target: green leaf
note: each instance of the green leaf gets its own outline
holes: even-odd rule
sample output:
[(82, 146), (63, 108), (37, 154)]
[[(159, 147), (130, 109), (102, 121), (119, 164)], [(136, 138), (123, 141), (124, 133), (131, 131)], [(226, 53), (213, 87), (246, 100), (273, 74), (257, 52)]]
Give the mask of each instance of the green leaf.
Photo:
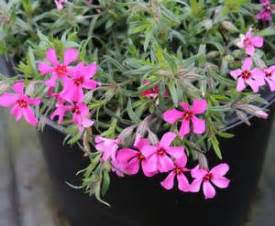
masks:
[(258, 35), (266, 37), (269, 36), (274, 36), (275, 34), (275, 26), (271, 26), (267, 28), (256, 33)]
[(174, 104), (176, 106), (178, 106), (178, 101), (179, 103), (178, 97), (177, 90), (173, 81), (170, 81), (168, 84), (168, 88)]
[(219, 159), (222, 159), (222, 154), (219, 146), (219, 142), (217, 138), (215, 137), (217, 136), (213, 136), (209, 138), (209, 140), (211, 143), (215, 153)]
[(102, 185), (101, 192), (104, 197), (109, 188), (110, 184), (110, 177), (109, 173), (107, 169), (105, 169), (104, 168), (103, 173)]

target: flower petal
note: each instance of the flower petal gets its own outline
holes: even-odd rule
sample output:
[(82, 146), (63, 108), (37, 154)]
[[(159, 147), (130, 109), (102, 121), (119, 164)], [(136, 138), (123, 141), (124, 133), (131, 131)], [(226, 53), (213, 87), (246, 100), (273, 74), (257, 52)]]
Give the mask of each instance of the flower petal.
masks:
[(252, 38), (252, 41), (255, 47), (259, 48), (263, 47), (264, 41), (263, 37), (259, 36), (256, 36)]
[(197, 179), (193, 180), (191, 184), (189, 186), (189, 191), (192, 192), (199, 192), (201, 186), (202, 180), (203, 179)]
[(130, 162), (126, 163), (124, 167), (123, 165), (123, 167), (125, 171), (125, 173), (127, 173), (129, 175), (134, 175), (138, 173), (140, 166), (139, 160), (137, 158), (133, 158)]
[(52, 72), (52, 67), (45, 63), (42, 62), (38, 64), (38, 68), (39, 72), (43, 75), (50, 74), (48, 73)]
[(207, 108), (207, 101), (204, 99), (195, 99), (193, 102), (193, 104), (191, 110), (194, 114), (200, 114), (205, 112)]
[(190, 121), (188, 120), (183, 120), (180, 128), (179, 134), (182, 138), (183, 137), (188, 134), (190, 133)]
[(238, 78), (237, 83), (236, 91), (237, 90), (239, 92), (243, 91), (246, 87), (246, 85), (243, 78)]
[(136, 157), (138, 152), (132, 149), (128, 148), (122, 148), (124, 149), (120, 149), (117, 153), (117, 157), (116, 157), (118, 162), (126, 163), (127, 162), (131, 159), (135, 157)]
[(36, 126), (38, 122), (38, 121), (35, 116), (34, 111), (33, 113), (32, 109), (28, 108), (26, 108), (22, 110), (23, 114), (24, 117), (27, 122), (31, 125)]
[(18, 96), (16, 94), (6, 93), (4, 93), (4, 94), (0, 96), (0, 106), (6, 107), (10, 107), (11, 105), (15, 104), (16, 100), (17, 102)]
[(198, 179), (202, 179), (208, 172), (208, 171), (199, 167), (199, 165), (198, 165), (192, 169), (191, 172), (191, 176), (194, 178)]
[(152, 155), (151, 157), (142, 161), (142, 168), (145, 175), (149, 177), (153, 176), (154, 174), (158, 172), (157, 167), (158, 169), (157, 164), (157, 157), (156, 155)]
[(21, 119), (23, 114), (21, 110), (21, 108), (20, 108), (16, 105), (14, 105), (11, 109), (10, 113), (15, 117), (16, 121), (20, 120)]
[(48, 49), (46, 54), (47, 56), (47, 58), (51, 63), (52, 64), (55, 66), (59, 64), (59, 62), (58, 62), (56, 53), (55, 49), (51, 48), (49, 49)]
[(206, 200), (207, 199), (211, 199), (215, 197), (216, 193), (215, 189), (209, 181), (205, 181), (204, 183), (203, 181), (203, 192)]
[(16, 93), (20, 95), (24, 95), (24, 82), (19, 82), (15, 83), (12, 87), (12, 88)]
[(231, 71), (230, 74), (234, 79), (236, 79), (242, 74), (242, 70), (241, 69), (238, 69)]
[(193, 132), (196, 134), (201, 134), (205, 132), (205, 120), (197, 118), (198, 117), (194, 116), (192, 118), (193, 128)]
[(250, 69), (252, 66), (253, 62), (251, 57), (247, 57), (243, 62), (242, 69), (243, 71), (247, 70), (251, 70)]
[(165, 112), (164, 111), (163, 117), (164, 121), (166, 121), (168, 123), (173, 124), (178, 120), (183, 117), (183, 112), (179, 111), (175, 109), (170, 109), (172, 110), (169, 110)]
[(162, 172), (167, 172), (173, 169), (175, 166), (171, 158), (170, 159), (167, 155), (163, 155), (163, 156), (158, 157), (158, 166), (157, 166), (159, 171)]
[(210, 172), (211, 173), (214, 175), (223, 176), (229, 171), (229, 165), (225, 163), (220, 163), (222, 164), (219, 164), (211, 169)]
[(216, 176), (214, 176), (211, 180), (211, 182), (215, 185), (220, 188), (227, 188), (229, 186), (230, 182), (230, 180), (224, 177)]
[(161, 186), (168, 190), (171, 190), (173, 188), (174, 184), (175, 173), (173, 172), (174, 171), (170, 172), (166, 178), (161, 182)]
[(69, 65), (71, 63), (77, 60), (78, 56), (78, 54), (79, 54), (77, 49), (71, 48), (69, 48), (65, 50), (64, 53), (64, 63), (65, 65)]
[(180, 191), (187, 192), (190, 190), (190, 186), (188, 181), (185, 175), (183, 174), (178, 174), (177, 177), (178, 183), (178, 187)]
[(163, 147), (169, 147), (176, 137), (177, 135), (175, 133), (171, 132), (168, 132), (164, 134), (161, 139), (159, 143), (160, 146)]
[(184, 151), (184, 147), (167, 147), (166, 150), (169, 155), (176, 159), (180, 159), (185, 161), (183, 162), (182, 162), (180, 166), (183, 167), (185, 167), (187, 159)]

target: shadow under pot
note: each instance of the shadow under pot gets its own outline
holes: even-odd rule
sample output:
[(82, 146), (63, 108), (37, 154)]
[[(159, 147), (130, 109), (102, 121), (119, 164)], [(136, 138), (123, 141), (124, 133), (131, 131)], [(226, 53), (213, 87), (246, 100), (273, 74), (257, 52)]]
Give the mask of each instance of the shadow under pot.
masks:
[(237, 121), (233, 122), (229, 131), (235, 135), (233, 139), (223, 139), (220, 141), (223, 152), (223, 160), (229, 164), (231, 169), (227, 176), (232, 180), (229, 188), (225, 190), (219, 190), (217, 196), (212, 200), (204, 200), (203, 194), (182, 193), (177, 190), (167, 191), (160, 186), (160, 180), (162, 179), (157, 176), (152, 178), (147, 178), (140, 174), (136, 176), (122, 178), (112, 175), (110, 188), (104, 199), (110, 203), (112, 207), (108, 207), (98, 202), (94, 197), (90, 197), (80, 190), (76, 190), (68, 186), (65, 181), (75, 185), (80, 185), (81, 178), (75, 175), (77, 171), (83, 169), (88, 163), (84, 157), (82, 152), (77, 145), (73, 146), (63, 145), (64, 134), (49, 126), (46, 126), (44, 132), (39, 134), (50, 175), (52, 179), (57, 200), (60, 208), (63, 213), (69, 220), (72, 226), (108, 226), (112, 225), (127, 226), (158, 226), (177, 225), (179, 224), (197, 226), (205, 225), (214, 226), (242, 226), (249, 212), (249, 207), (256, 191), (258, 180), (260, 176), (272, 123), (273, 109), (268, 120), (264, 120), (253, 118), (250, 127)]

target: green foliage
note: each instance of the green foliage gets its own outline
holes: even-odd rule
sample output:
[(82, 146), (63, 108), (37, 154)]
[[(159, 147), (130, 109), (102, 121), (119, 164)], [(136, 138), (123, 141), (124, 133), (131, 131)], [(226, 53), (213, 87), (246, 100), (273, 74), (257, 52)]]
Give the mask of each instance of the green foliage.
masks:
[[(125, 128), (134, 126), (140, 134), (149, 134), (151, 140), (157, 140), (156, 135), (169, 130), (178, 132), (178, 127), (165, 124), (162, 119), (163, 112), (172, 107), (178, 107), (181, 101), (190, 102), (196, 98), (206, 98), (209, 106), (206, 114), (207, 132), (202, 136), (188, 136), (181, 141), (187, 148), (190, 153), (201, 151), (213, 151), (218, 158), (222, 159), (222, 151), (219, 144), (219, 138), (229, 139), (233, 135), (225, 131), (232, 115), (237, 113), (243, 121), (247, 121), (247, 114), (239, 108), (251, 104), (263, 105), (263, 99), (249, 92), (235, 92), (236, 83), (229, 75), (230, 70), (238, 68), (245, 55), (235, 44), (241, 33), (246, 32), (252, 25), (255, 33), (265, 36), (266, 52), (256, 50), (256, 66), (274, 64), (274, 25), (267, 28), (255, 23), (256, 6), (248, 0), (133, 0), (99, 0), (97, 4), (86, 4), (82, 1), (72, 1), (65, 5), (64, 9), (59, 11), (55, 9), (54, 1), (13, 0), (8, 2), (0, 0), (0, 52), (13, 59), (17, 64), (17, 72), (19, 77), (24, 79), (29, 87), (34, 80), (38, 91), (32, 95), (44, 99), (38, 114), (48, 117), (54, 108), (55, 102), (47, 97), (43, 81), (49, 77), (38, 74), (37, 63), (43, 59), (48, 48), (55, 48), (61, 58), (64, 48), (75, 47), (79, 49), (81, 61), (98, 63), (98, 71), (95, 77), (103, 85), (85, 94), (85, 101), (88, 105), (95, 123), (91, 134), (98, 134), (110, 138), (118, 137)], [(92, 151), (88, 155), (91, 163), (82, 171), (83, 181), (82, 188), (99, 199), (106, 193), (110, 182), (110, 162), (100, 163), (100, 154)], [(80, 143), (83, 136), (70, 120), (66, 119), (63, 126), (67, 135), (65, 141), (70, 144)], [(147, 98), (140, 95), (145, 91), (157, 87), (160, 94), (157, 98)], [(56, 91), (60, 91), (62, 87), (58, 87)], [(92, 136), (88, 142), (92, 142)]]

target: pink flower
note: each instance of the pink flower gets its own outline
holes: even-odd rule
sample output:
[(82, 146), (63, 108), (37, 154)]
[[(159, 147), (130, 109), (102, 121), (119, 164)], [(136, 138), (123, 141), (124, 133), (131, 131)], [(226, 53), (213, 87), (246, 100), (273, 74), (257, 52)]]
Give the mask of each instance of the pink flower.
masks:
[(74, 68), (70, 70), (71, 78), (69, 79), (65, 79), (64, 82), (64, 88), (62, 92), (60, 94), (61, 97), (68, 101), (74, 101), (79, 102), (83, 100), (84, 96), (83, 88), (84, 89), (92, 90), (95, 89), (98, 84), (99, 83), (91, 79), (95, 74), (97, 69), (96, 68), (96, 64), (91, 64), (86, 66), (82, 63), (80, 63)]
[(216, 194), (215, 188), (214, 188), (212, 184), (213, 184), (219, 188), (226, 188), (229, 186), (230, 180), (223, 176), (228, 172), (229, 168), (228, 164), (224, 163), (223, 163), (214, 167), (209, 171), (205, 169), (199, 168), (199, 166), (198, 166), (191, 170), (191, 174), (194, 179), (192, 183), (190, 185), (190, 191), (193, 192), (198, 192), (200, 189), (202, 183), (203, 185), (203, 191), (205, 198), (205, 199), (209, 199), (213, 198)]
[(174, 182), (176, 176), (178, 183), (178, 189), (184, 192), (188, 192), (189, 190), (189, 186), (190, 186), (187, 178), (186, 177), (184, 173), (188, 171), (190, 171), (186, 168), (187, 158), (185, 154), (184, 153), (183, 157), (179, 158), (174, 161), (174, 167), (170, 173), (168, 175), (161, 183), (161, 184), (165, 189), (169, 190), (173, 188), (174, 186)]
[(272, 66), (268, 68), (264, 69), (265, 76), (264, 78), (267, 83), (269, 86), (271, 91), (275, 91), (275, 65), (273, 66)]
[(184, 148), (182, 147), (174, 147), (170, 146), (173, 141), (176, 137), (177, 135), (172, 132), (168, 132), (163, 135), (163, 136), (159, 143), (153, 146), (154, 145), (146, 145), (142, 147), (141, 152), (146, 159), (148, 161), (144, 161), (143, 168), (143, 169), (146, 173), (146, 174), (151, 176), (159, 172), (167, 172), (173, 169), (174, 168), (174, 164), (173, 159), (175, 159), (182, 158), (184, 154)]
[(197, 134), (202, 134), (205, 130), (205, 120), (197, 118), (196, 116), (197, 114), (201, 114), (205, 112), (207, 108), (207, 104), (206, 100), (202, 99), (195, 99), (192, 106), (190, 108), (189, 104), (184, 102), (180, 103), (180, 105), (183, 110), (184, 111), (180, 111), (176, 109), (172, 109), (167, 111), (163, 114), (163, 118), (167, 123), (172, 124), (176, 123), (178, 120), (182, 120), (182, 123), (180, 128), (179, 135), (182, 137), (190, 133), (190, 124), (192, 121), (192, 128), (194, 133)]
[(270, 0), (261, 0), (262, 9), (261, 10), (256, 16), (256, 17), (258, 20), (267, 21), (271, 21), (272, 19), (272, 9)]
[(135, 149), (128, 148), (124, 148), (120, 149), (117, 153), (117, 161), (121, 163), (123, 166), (123, 170), (126, 174), (131, 175), (137, 174), (140, 168), (140, 164), (145, 176), (149, 177), (154, 175), (149, 171), (147, 171), (148, 161), (142, 153), (141, 150), (144, 146), (148, 146), (149, 144), (148, 140), (137, 135), (134, 145), (133, 145)]
[(230, 74), (236, 81), (237, 79), (237, 86), (236, 88), (238, 92), (239, 92), (243, 91), (246, 87), (248, 85), (252, 88), (253, 92), (257, 92), (259, 91), (259, 87), (265, 84), (264, 79), (264, 72), (261, 70), (257, 68), (251, 69), (253, 63), (251, 58), (246, 58), (244, 61), (241, 69), (234, 70), (230, 72)]
[(38, 66), (39, 70), (42, 75), (51, 74), (51, 75), (50, 79), (46, 81), (46, 85), (49, 87), (55, 87), (56, 85), (56, 81), (59, 79), (63, 81), (68, 75), (70, 69), (69, 64), (77, 60), (78, 56), (78, 50), (71, 48), (66, 49), (64, 52), (64, 58), (63, 63), (60, 63), (57, 59), (57, 57), (55, 49), (51, 48), (47, 50), (47, 57), (46, 57), (48, 62), (40, 62)]
[(107, 161), (111, 159), (115, 161), (116, 161), (116, 154), (119, 147), (119, 143), (120, 143), (118, 139), (113, 139), (105, 138), (100, 136), (96, 136), (95, 139), (95, 143), (96, 143), (95, 147), (98, 151), (102, 153), (102, 159), (103, 161)]
[(55, 117), (58, 117), (58, 124), (62, 124), (64, 119), (64, 117), (66, 113), (66, 112), (70, 110), (70, 107), (64, 104), (64, 101), (60, 100), (56, 103), (56, 108), (54, 112), (50, 115), (50, 119), (53, 120), (54, 120)]
[(55, 0), (55, 5), (56, 3), (57, 10), (62, 10), (64, 8), (64, 4), (67, 3), (67, 0)]
[(254, 55), (255, 49), (256, 48), (261, 48), (263, 45), (264, 41), (263, 37), (257, 36), (253, 36), (251, 29), (244, 35), (241, 35), (240, 40), (237, 45), (238, 45), (239, 48), (244, 48), (246, 52), (247, 55), (252, 56)]
[(85, 129), (83, 128), (88, 128), (92, 126), (94, 123), (95, 122), (89, 119), (90, 115), (88, 106), (84, 103), (75, 103), (69, 107), (73, 114), (72, 119), (74, 123), (78, 126), (80, 132), (81, 132)]
[(31, 107), (31, 105), (37, 106), (40, 104), (40, 100), (37, 98), (31, 98), (24, 94), (24, 83), (22, 82), (18, 82), (12, 86), (12, 88), (15, 93), (4, 93), (4, 94), (0, 96), (0, 106), (7, 107), (13, 106), (11, 109), (11, 115), (12, 115), (17, 119), (15, 120), (20, 120), (23, 116), (28, 123), (34, 126), (37, 125), (38, 121)]
[[(146, 90), (141, 93), (141, 96), (154, 99), (158, 97), (160, 93), (159, 93), (160, 91), (158, 86), (157, 85), (152, 88), (147, 90)], [(145, 82), (144, 80), (144, 85), (150, 85), (150, 82), (146, 80)], [(168, 95), (167, 90), (165, 90), (164, 95), (166, 98)]]

